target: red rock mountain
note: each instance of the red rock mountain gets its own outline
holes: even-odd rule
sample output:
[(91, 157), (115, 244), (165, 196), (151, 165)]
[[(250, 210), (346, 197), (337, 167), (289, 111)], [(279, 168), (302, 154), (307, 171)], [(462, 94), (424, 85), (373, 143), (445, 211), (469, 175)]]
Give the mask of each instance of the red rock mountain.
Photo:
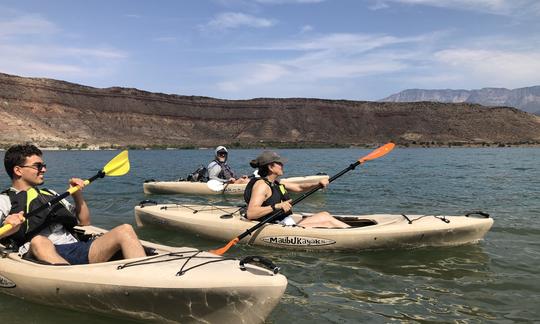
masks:
[(119, 87), (101, 89), (48, 79), (19, 77), (0, 73), (0, 145), (30, 141), (42, 146), (108, 146), (112, 145), (163, 146), (212, 146), (218, 144), (233, 144), (249, 146), (284, 145), (354, 145), (375, 144), (394, 141), (400, 144), (449, 144), (540, 143), (540, 117), (512, 108), (499, 107), (489, 108), (475, 104), (374, 102), (296, 98), (280, 99), (223, 100), (205, 97), (169, 95)]

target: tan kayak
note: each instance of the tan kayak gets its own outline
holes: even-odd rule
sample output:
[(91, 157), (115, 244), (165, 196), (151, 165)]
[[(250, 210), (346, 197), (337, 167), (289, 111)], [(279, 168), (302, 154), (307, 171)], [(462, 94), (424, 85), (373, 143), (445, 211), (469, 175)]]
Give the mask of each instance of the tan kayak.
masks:
[[(148, 181), (143, 184), (143, 189), (145, 194), (178, 194), (201, 195), (219, 195), (223, 194), (230, 195), (241, 195), (243, 194), (247, 184), (229, 184), (217, 189), (210, 185), (204, 182), (176, 181)], [(315, 184), (324, 179), (328, 179), (329, 175), (311, 175), (313, 176), (294, 177), (281, 179), (280, 181), (284, 183), (288, 182), (291, 183), (311, 183)]]
[[(188, 322), (207, 323), (261, 323), (278, 303), (287, 285), (287, 279), (282, 275), (247, 262), (219, 257), (213, 254), (186, 247), (170, 247), (142, 241), (146, 248), (155, 250), (155, 255), (137, 259), (121, 260), (89, 265), (59, 266), (46, 265), (21, 259), (17, 254), (6, 250), (4, 246), (0, 245), (0, 292), (30, 301), (63, 308), (162, 323)], [(101, 229), (89, 226), (84, 228), (87, 233), (103, 233)]]
[[(493, 224), (493, 219), (488, 217), (401, 215), (378, 214), (357, 216), (351, 215), (334, 216), (353, 227), (344, 229), (332, 228), (304, 228), (300, 226), (285, 226), (277, 224), (267, 224), (239, 242), (258, 245), (303, 250), (354, 250), (419, 247), (426, 246), (446, 246), (473, 243), (481, 240)], [(135, 219), (138, 226), (151, 224), (174, 230), (191, 233), (226, 242), (232, 240), (257, 223), (241, 217), (238, 207), (203, 206), (199, 205), (177, 205), (173, 204), (161, 205), (150, 204), (135, 207)], [(297, 221), (303, 217), (310, 217), (306, 212), (292, 215)]]

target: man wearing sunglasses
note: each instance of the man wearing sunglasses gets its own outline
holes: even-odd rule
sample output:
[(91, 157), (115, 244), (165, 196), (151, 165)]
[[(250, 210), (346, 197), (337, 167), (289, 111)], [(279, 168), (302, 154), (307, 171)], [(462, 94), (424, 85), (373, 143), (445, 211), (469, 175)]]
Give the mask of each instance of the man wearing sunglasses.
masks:
[(247, 176), (243, 176), (237, 179), (234, 172), (228, 164), (227, 161), (228, 155), (228, 151), (226, 147), (222, 146), (218, 146), (215, 151), (215, 155), (214, 159), (208, 166), (208, 175), (210, 180), (216, 180), (225, 183), (231, 183), (242, 184), (250, 182)]
[[(16, 226), (6, 234), (13, 244), (19, 247), (19, 253), (23, 255), (29, 252), (37, 259), (53, 264), (80, 264), (106, 262), (117, 252), (121, 250), (125, 258), (145, 257), (144, 250), (131, 226), (126, 224), (118, 226), (102, 236), (86, 241), (78, 241), (72, 230), (75, 225), (90, 225), (90, 211), (80, 190), (73, 194), (74, 206), (65, 200), (25, 219), (22, 223), (17, 224), (16, 217), (21, 221), (25, 215), (51, 200), (57, 195), (54, 191), (36, 187), (43, 184), (47, 167), (42, 158), (42, 152), (35, 145), (14, 145), (6, 151), (4, 161), (5, 168), (12, 181), (12, 187), (0, 194), (0, 224), (7, 222)], [(77, 178), (72, 178), (68, 181), (70, 187), (78, 186), (84, 188), (84, 180)]]

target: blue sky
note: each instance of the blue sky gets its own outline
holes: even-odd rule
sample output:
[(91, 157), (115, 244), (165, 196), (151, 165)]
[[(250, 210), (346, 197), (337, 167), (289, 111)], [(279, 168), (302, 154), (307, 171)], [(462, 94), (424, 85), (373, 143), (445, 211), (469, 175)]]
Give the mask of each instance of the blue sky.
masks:
[(436, 88), (475, 89), (485, 87), (516, 88), (540, 84), (540, 0), (238, 0), (82, 1), (0, 0), (0, 72), (25, 76), (54, 78), (101, 88), (113, 86), (132, 87), (154, 92), (207, 96), (228, 99), (246, 99), (260, 97), (303, 97), (360, 100), (376, 100), (408, 88)]

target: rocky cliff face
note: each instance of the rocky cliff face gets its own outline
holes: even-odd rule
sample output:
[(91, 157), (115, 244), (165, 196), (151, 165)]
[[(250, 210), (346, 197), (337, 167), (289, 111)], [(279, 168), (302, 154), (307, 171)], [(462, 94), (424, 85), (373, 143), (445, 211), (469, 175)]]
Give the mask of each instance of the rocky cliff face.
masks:
[(437, 90), (409, 89), (379, 100), (385, 102), (414, 102), (425, 101), (455, 103), (475, 103), (487, 106), (501, 106), (514, 107), (524, 111), (540, 115), (540, 86), (520, 88), (511, 90), (503, 88), (485, 88), (478, 90), (449, 90), (451, 89)]
[(354, 145), (384, 143), (391, 140), (400, 143), (507, 143), (540, 142), (540, 118), (512, 108), (488, 108), (472, 104), (360, 102), (356, 101), (305, 99), (300, 98), (282, 99), (222, 100), (204, 97), (169, 95), (124, 88), (99, 89), (48, 79), (26, 78), (0, 74), (0, 144), (6, 145), (29, 141), (45, 146), (88, 145), (107, 146), (112, 145), (165, 146), (213, 146), (217, 144), (236, 144), (257, 146), (287, 144), (310, 145)]

